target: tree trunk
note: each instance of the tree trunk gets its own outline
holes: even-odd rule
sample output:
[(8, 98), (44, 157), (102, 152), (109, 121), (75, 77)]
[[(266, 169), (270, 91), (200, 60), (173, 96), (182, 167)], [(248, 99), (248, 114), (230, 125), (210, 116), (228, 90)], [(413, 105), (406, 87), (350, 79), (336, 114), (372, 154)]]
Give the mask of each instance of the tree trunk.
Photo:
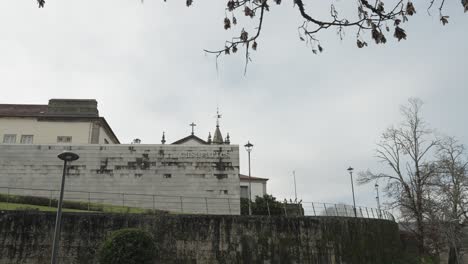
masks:
[(462, 264), (458, 262), (458, 258), (457, 253), (459, 250), (458, 248), (458, 251), (455, 247), (451, 246), (450, 247), (449, 251), (448, 264)]

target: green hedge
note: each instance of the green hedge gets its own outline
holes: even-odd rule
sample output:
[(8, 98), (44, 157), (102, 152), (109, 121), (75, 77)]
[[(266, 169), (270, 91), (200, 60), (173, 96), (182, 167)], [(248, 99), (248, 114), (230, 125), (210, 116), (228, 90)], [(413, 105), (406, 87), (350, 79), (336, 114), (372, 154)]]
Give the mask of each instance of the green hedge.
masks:
[(152, 264), (155, 256), (155, 251), (156, 249), (154, 241), (150, 234), (140, 229), (129, 228), (127, 229), (123, 229), (113, 232), (111, 236), (104, 241), (99, 251), (99, 264)]

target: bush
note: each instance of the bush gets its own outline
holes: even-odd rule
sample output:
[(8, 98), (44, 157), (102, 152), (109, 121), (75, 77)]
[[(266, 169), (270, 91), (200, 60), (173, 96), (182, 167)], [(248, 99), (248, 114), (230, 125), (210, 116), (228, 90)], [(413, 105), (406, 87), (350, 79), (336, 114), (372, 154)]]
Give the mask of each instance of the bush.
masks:
[[(252, 211), (252, 215), (269, 215), (268, 208), (270, 211), (270, 215), (284, 215), (284, 205), (280, 202), (276, 200), (276, 198), (271, 195), (265, 195), (262, 197), (256, 197), (254, 202), (251, 203)], [(248, 215), (248, 199), (244, 198), (241, 198), (241, 215)]]
[(155, 256), (155, 244), (153, 239), (149, 233), (139, 229), (130, 228), (126, 229), (123, 229), (113, 232), (109, 238), (105, 240), (99, 251), (99, 264), (152, 264)]

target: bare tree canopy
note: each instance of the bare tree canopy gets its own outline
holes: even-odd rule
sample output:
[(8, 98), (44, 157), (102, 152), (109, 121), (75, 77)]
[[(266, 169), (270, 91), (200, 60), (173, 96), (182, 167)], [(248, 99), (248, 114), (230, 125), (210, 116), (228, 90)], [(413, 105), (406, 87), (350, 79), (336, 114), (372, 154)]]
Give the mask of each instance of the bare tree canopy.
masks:
[(460, 263), (463, 252), (462, 240), (463, 236), (462, 230), (468, 223), (468, 156), (464, 146), (455, 139), (451, 137), (436, 138), (435, 133), (428, 127), (421, 115), (422, 100), (410, 98), (407, 105), (400, 107), (403, 120), (399, 125), (388, 128), (382, 135), (380, 141), (377, 145), (376, 156), (381, 162), (388, 166), (388, 173), (376, 173), (369, 171), (359, 173), (358, 183), (365, 184), (376, 181), (382, 181), (385, 185), (385, 192), (391, 200), (390, 205), (400, 210), (400, 219), (402, 224), (412, 231), (418, 240), (419, 253), (421, 257), (428, 256), (436, 258), (444, 251), (448, 249), (449, 257), (449, 264)]
[(427, 127), (421, 115), (422, 100), (411, 98), (406, 106), (402, 106), (401, 111), (403, 117), (403, 121), (399, 126), (389, 128), (381, 135), (381, 142), (377, 144), (376, 157), (390, 168), (391, 173), (374, 173), (370, 171), (364, 172), (359, 174), (358, 183), (363, 184), (375, 181), (382, 181), (386, 183), (385, 192), (392, 198), (393, 206), (399, 208), (404, 222), (416, 224), (410, 227), (418, 239), (420, 255), (424, 255), (426, 251), (425, 243), (427, 234), (424, 223), (428, 216), (427, 211), (427, 199), (429, 195), (431, 179), (435, 174), (432, 164), (427, 158), (429, 152), (438, 144), (431, 132)]
[[(338, 36), (342, 39), (345, 29), (353, 30), (356, 35), (356, 45), (360, 48), (366, 47), (372, 40), (377, 44), (386, 44), (388, 36), (392, 36), (399, 41), (406, 39), (408, 34), (403, 25), (409, 21), (409, 17), (417, 13), (416, 5), (410, 0), (355, 0), (355, 12), (343, 15), (340, 11), (340, 2), (330, 3), (329, 14), (316, 14), (314, 6), (319, 1), (293, 0), (292, 3), (297, 10), (297, 14), (303, 21), (298, 27), (298, 38), (308, 43), (312, 48), (313, 53), (322, 52), (324, 48), (319, 39), (319, 33), (324, 30), (331, 29), (337, 30)], [(204, 50), (208, 53), (212, 53), (218, 55), (236, 53), (241, 45), (245, 48), (246, 62), (250, 60), (249, 51), (257, 49), (262, 29), (266, 26), (264, 22), (268, 13), (273, 9), (272, 5), (284, 5), (283, 0), (227, 0), (226, 9), (219, 11), (226, 13), (222, 26), (227, 30), (237, 26), (239, 30), (231, 39), (226, 41), (224, 47), (216, 50)], [(450, 17), (443, 12), (446, 2), (445, 0), (427, 0), (418, 2), (422, 14), (437, 8), (438, 14), (441, 24), (446, 25)], [(243, 25), (238, 25), (238, 19), (241, 15), (255, 20), (253, 29), (248, 29), (248, 21)], [(468, 13), (468, 0), (461, 0), (460, 10)], [(46, 0), (36, 0), (40, 8), (44, 7)], [(186, 0), (186, 6), (192, 6), (194, 0)], [(455, 4), (451, 0), (449, 4)], [(367, 32), (371, 34), (363, 34)]]
[(463, 228), (467, 225), (468, 217), (468, 156), (465, 147), (452, 137), (447, 137), (442, 139), (437, 147), (435, 166), (437, 167), (437, 175), (433, 180), (432, 184), (433, 194), (431, 198), (433, 202), (431, 210), (436, 220), (434, 224), (439, 233), (443, 238), (445, 243), (449, 248), (449, 264), (462, 263), (463, 247), (462, 248), (463, 232)]

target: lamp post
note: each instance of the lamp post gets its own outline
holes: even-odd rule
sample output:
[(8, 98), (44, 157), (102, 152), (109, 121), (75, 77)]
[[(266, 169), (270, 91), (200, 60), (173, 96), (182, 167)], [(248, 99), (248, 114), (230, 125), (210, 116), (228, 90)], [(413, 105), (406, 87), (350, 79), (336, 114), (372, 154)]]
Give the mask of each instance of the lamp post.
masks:
[(352, 174), (354, 169), (351, 166), (347, 169), (350, 175), (351, 181), (352, 190), (353, 200), (353, 209), (355, 217), (357, 217), (356, 207), (355, 200), (354, 187), (353, 183), (353, 179)]
[(249, 177), (249, 204), (248, 202), (249, 210), (249, 215), (252, 215), (251, 204), (251, 164), (250, 166), (251, 162), (250, 154), (253, 148), (253, 144), (252, 144), (248, 141), (249, 142), (245, 145), (244, 146), (248, 154), (248, 159)]
[(376, 194), (377, 207), (378, 211), (378, 217), (380, 218), (382, 217), (380, 204), (379, 191), (379, 186), (376, 182), (375, 184)]
[(57, 210), (55, 227), (52, 251), (51, 264), (56, 264), (57, 260), (58, 246), (60, 238), (61, 219), (62, 211), (62, 207), (64, 191), (65, 178), (67, 165), (68, 162), (74, 161), (79, 159), (79, 155), (75, 153), (71, 152), (64, 152), (60, 154), (59, 153), (58, 158), (64, 161), (62, 178), (61, 182), (60, 197), (58, 202), (58, 206)]

